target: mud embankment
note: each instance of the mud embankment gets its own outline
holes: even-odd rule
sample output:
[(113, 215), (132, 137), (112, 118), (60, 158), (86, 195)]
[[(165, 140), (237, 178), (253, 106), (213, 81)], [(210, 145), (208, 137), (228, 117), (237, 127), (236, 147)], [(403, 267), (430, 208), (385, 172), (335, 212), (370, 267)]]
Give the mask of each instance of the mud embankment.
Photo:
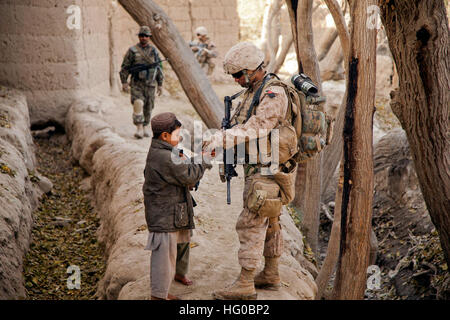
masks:
[(29, 246), (32, 224), (32, 213), (37, 206), (40, 196), (51, 189), (51, 183), (44, 177), (38, 174), (36, 170), (36, 160), (34, 154), (34, 148), (30, 129), (30, 123), (27, 104), (25, 96), (17, 91), (0, 86), (0, 299), (17, 299), (26, 297), (22, 273), (24, 255)]

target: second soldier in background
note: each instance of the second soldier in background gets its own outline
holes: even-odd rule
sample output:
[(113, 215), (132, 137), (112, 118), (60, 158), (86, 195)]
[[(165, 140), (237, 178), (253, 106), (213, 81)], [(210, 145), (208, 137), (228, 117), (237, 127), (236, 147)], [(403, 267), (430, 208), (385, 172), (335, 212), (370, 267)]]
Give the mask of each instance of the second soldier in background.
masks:
[(204, 26), (199, 26), (195, 31), (196, 37), (197, 35), (197, 40), (191, 41), (189, 44), (197, 59), (202, 68), (207, 65), (208, 67), (207, 75), (211, 75), (216, 65), (212, 62), (212, 58), (216, 58), (217, 54), (215, 50), (216, 46), (213, 44), (208, 36), (207, 30)]

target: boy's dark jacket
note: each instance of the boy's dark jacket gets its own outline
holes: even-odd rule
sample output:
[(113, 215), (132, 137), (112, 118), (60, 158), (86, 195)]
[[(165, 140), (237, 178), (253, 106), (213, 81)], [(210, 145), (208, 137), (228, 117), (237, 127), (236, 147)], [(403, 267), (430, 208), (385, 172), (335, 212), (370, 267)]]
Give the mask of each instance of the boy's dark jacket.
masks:
[(144, 171), (145, 181), (143, 186), (145, 214), (149, 232), (172, 232), (184, 229), (195, 229), (193, 217), (193, 201), (188, 186), (193, 186), (201, 179), (206, 169), (212, 165), (187, 163), (175, 164), (172, 160), (171, 156), (173, 147), (170, 144), (158, 139), (152, 139), (152, 141), (146, 162), (146, 166)]

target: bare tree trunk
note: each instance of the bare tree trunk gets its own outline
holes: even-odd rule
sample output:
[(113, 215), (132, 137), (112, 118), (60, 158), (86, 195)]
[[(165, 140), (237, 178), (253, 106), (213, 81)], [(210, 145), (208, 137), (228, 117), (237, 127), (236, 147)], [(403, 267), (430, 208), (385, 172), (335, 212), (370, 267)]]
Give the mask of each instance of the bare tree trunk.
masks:
[(328, 33), (327, 37), (323, 40), (319, 47), (318, 53), (319, 51), (318, 60), (321, 61), (327, 56), (327, 55), (330, 49), (337, 38), (338, 37), (338, 33), (336, 29), (329, 33)]
[(344, 132), (344, 180), (342, 201), (340, 255), (333, 294), (336, 299), (363, 299), (366, 286), (366, 271), (369, 263), (370, 245), (369, 241), (371, 229), (373, 190), (373, 155), (372, 128), (375, 97), (376, 57), (376, 29), (367, 26), (367, 10), (368, 6), (377, 4), (377, 0), (353, 0), (349, 2), (352, 25), (347, 85), (348, 95), (347, 99)]
[(282, 3), (282, 0), (267, 0), (267, 7), (263, 19), (263, 23), (261, 37), (260, 48), (264, 51), (265, 55), (265, 64), (268, 65), (271, 63), (273, 64), (277, 54), (279, 43), (279, 37), (281, 33), (280, 16), (280, 11)]
[[(303, 215), (303, 225), (305, 236), (313, 252), (317, 254), (318, 246), (319, 214), (321, 187), (321, 160), (322, 154), (320, 153), (313, 158), (305, 163), (300, 165), (297, 173), (296, 188), (296, 195), (293, 204), (300, 209)], [(312, 26), (312, 0), (300, 0), (298, 1), (286, 0), (287, 6), (289, 12), (297, 57), (300, 71), (309, 75), (313, 81), (317, 84), (320, 95), (322, 92), (320, 74), (317, 56), (314, 48)]]
[(293, 37), (292, 33), (290, 33), (285, 37), (283, 37), (283, 40), (281, 49), (276, 59), (276, 61), (273, 67), (273, 71), (268, 71), (277, 73), (284, 63), (284, 62), (289, 51), (293, 43)]
[[(330, 115), (336, 119), (335, 122), (334, 135), (330, 144), (323, 150), (322, 173), (322, 195), (326, 190), (333, 176), (338, 163), (342, 156), (343, 144), (341, 133), (343, 129), (345, 106), (347, 98), (347, 92), (346, 92), (343, 99), (341, 107), (337, 110), (337, 115)], [(344, 62), (344, 67), (346, 68), (348, 64), (349, 49), (350, 37), (346, 23), (344, 18), (344, 14), (341, 10), (339, 4), (334, 0), (324, 0), (330, 10), (338, 32), (339, 38), (343, 52)], [(346, 74), (348, 79), (348, 73), (346, 69)], [(344, 5), (348, 2), (344, 1)]]
[[(344, 14), (341, 9), (341, 7), (336, 0), (324, 0), (332, 16), (336, 26), (336, 30), (340, 36), (340, 40), (341, 48), (338, 47), (337, 43), (334, 43), (330, 51), (326, 57), (326, 60), (321, 61), (321, 75), (323, 81), (332, 79), (336, 79), (340, 77), (339, 71), (340, 67), (345, 55), (342, 55), (342, 52), (348, 52), (349, 48), (349, 43), (348, 30), (347, 26), (345, 22)], [(343, 64), (348, 64), (345, 60)]]
[(281, 18), (280, 11), (282, 3), (282, 0), (274, 0), (273, 5), (273, 9), (271, 18), (268, 26), (270, 31), (268, 44), (268, 48), (270, 60), (268, 67), (269, 70), (272, 69), (276, 61), (277, 54), (279, 47), (279, 41), (281, 34)]
[(450, 140), (449, 136), (450, 128), (450, 79), (449, 28), (446, 9), (443, 0), (414, 1), (400, 0), (395, 2), (395, 7), (392, 1), (383, 1), (381, 5), (381, 15), (397, 70), (399, 79), (399, 88), (391, 93), (392, 98), (391, 107), (406, 133), (422, 193), (432, 220), (440, 236), (441, 245), (448, 265), (450, 265)]
[(339, 41), (335, 41), (332, 46), (329, 52), (326, 56), (320, 63), (321, 77), (323, 81), (332, 80), (342, 80), (344, 77), (344, 71), (342, 66), (343, 58), (343, 51), (341, 45)]
[(348, 29), (345, 20), (344, 16), (345, 12), (342, 11), (337, 1), (335, 0), (324, 0), (332, 16), (335, 23), (337, 32), (338, 32), (343, 52), (348, 54), (350, 45), (349, 42), (349, 38)]
[(210, 83), (185, 41), (179, 33), (171, 20), (160, 7), (150, 0), (119, 0), (120, 3), (139, 25), (148, 25), (152, 31), (152, 40), (165, 57), (169, 59), (169, 62), (180, 80), (180, 82), (188, 98), (202, 119), (209, 128), (219, 128), (221, 120), (223, 116), (223, 109), (222, 104), (213, 90)]
[(339, 256), (340, 247), (341, 219), (341, 213), (342, 197), (344, 174), (344, 159), (341, 160), (339, 179), (335, 200), (334, 217), (330, 236), (329, 240), (325, 259), (322, 265), (318, 275), (315, 281), (319, 290), (315, 299), (319, 300), (323, 297), (328, 283), (333, 273), (337, 263)]

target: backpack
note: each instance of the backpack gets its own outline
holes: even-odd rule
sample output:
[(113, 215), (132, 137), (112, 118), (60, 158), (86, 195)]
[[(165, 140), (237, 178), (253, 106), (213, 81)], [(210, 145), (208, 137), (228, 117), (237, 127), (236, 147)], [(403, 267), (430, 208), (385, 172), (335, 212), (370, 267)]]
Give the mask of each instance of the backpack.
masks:
[[(270, 85), (280, 86), (284, 88), (288, 99), (288, 109), (286, 121), (277, 127), (280, 131), (280, 141), (279, 145), (280, 151), (280, 163), (283, 163), (285, 159), (293, 159), (297, 162), (305, 162), (318, 154), (331, 139), (332, 129), (331, 121), (327, 119), (326, 114), (317, 108), (317, 104), (325, 100), (316, 98), (318, 97), (307, 96), (292, 85), (281, 81), (275, 74), (271, 73), (267, 75), (258, 91), (252, 104), (259, 105), (259, 97), (263, 89)], [(297, 141), (296, 149), (291, 147), (295, 140)], [(295, 130), (296, 139), (292, 137), (292, 130)], [(253, 108), (251, 106), (248, 116), (250, 116)], [(271, 75), (277, 78), (270, 79)]]

